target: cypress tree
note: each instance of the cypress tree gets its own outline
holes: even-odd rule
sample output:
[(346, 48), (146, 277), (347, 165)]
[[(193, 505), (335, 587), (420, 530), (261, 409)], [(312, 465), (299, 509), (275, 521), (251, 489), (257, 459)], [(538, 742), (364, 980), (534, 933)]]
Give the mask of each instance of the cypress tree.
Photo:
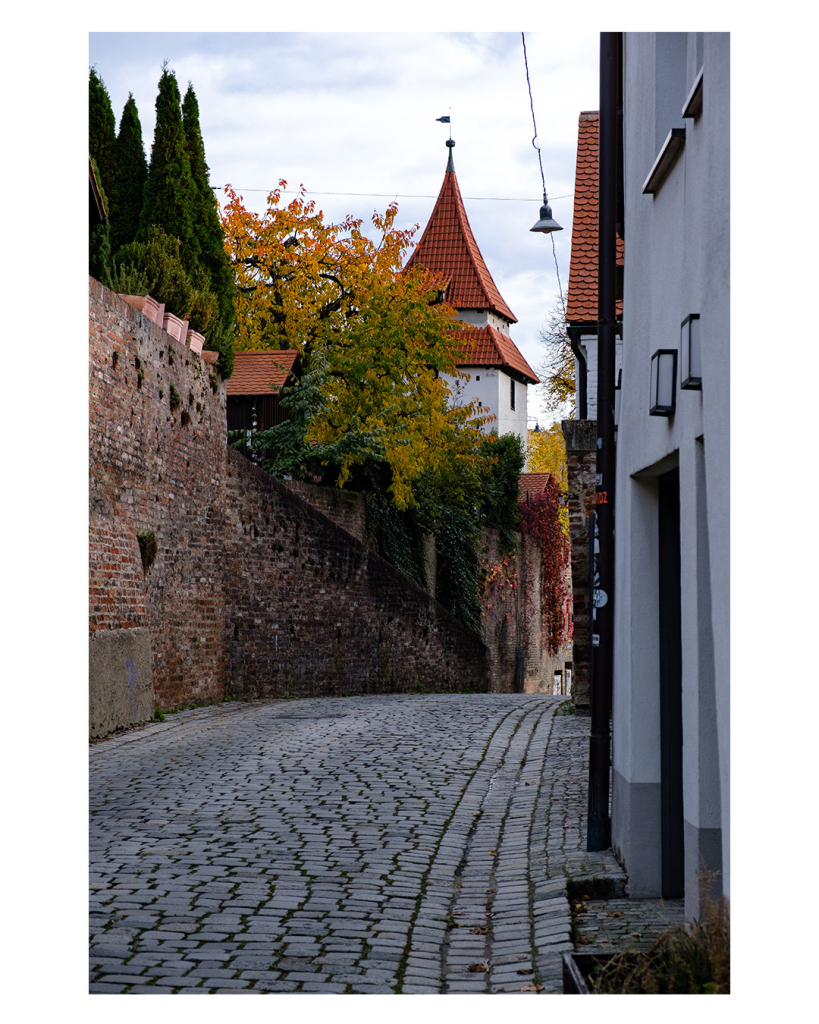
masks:
[(180, 95), (174, 72), (165, 65), (159, 83), (159, 90), (156, 102), (156, 124), (137, 240), (147, 241), (150, 225), (157, 225), (166, 233), (180, 240), (180, 257), (185, 269), (192, 272), (200, 264), (200, 245), (195, 229), (196, 205), (196, 192), (192, 177), (182, 122)]
[[(103, 82), (96, 73), (95, 69), (91, 67), (89, 79), (89, 154), (93, 162), (98, 186), (103, 195), (109, 219), (116, 200), (115, 163), (114, 149), (116, 140), (115, 129), (116, 124), (109, 95)], [(111, 254), (110, 221), (92, 226), (89, 235), (89, 273), (103, 283), (107, 282)]]
[(107, 217), (108, 207), (107, 197), (100, 183), (100, 176), (98, 166), (92, 156), (90, 159), (94, 176), (107, 218), (100, 222), (92, 216), (89, 234), (89, 274), (107, 286), (110, 286), (111, 255), (110, 232), (110, 222)]
[(113, 252), (135, 240), (138, 232), (148, 170), (148, 166), (143, 144), (141, 126), (133, 95), (129, 93), (129, 97), (123, 110), (115, 148), (117, 208), (111, 211), (111, 243)]
[(115, 189), (116, 163), (115, 159), (116, 123), (109, 95), (104, 83), (96, 73), (95, 69), (91, 67), (89, 81), (89, 153), (95, 162), (98, 171), (100, 187), (105, 191), (109, 205), (115, 200)]
[(217, 297), (219, 313), (209, 328), (208, 347), (220, 352), (218, 367), (223, 376), (229, 376), (233, 366), (233, 344), (235, 283), (229, 257), (224, 246), (224, 233), (218, 214), (218, 204), (209, 182), (210, 178), (200, 126), (198, 101), (190, 82), (182, 104), (183, 125), (195, 192), (196, 211), (194, 221), (199, 240), (201, 264), (210, 278), (210, 287)]

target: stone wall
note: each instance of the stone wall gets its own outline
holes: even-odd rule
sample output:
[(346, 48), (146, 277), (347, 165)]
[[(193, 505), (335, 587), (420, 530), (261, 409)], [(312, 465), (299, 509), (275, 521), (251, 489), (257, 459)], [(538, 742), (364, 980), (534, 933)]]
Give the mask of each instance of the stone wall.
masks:
[[(222, 698), (229, 693), (331, 693), (426, 689), (488, 689), (487, 651), (480, 639), (461, 626), (425, 593), (293, 491), (275, 482), (226, 445), (225, 387), (206, 362), (92, 278), (90, 282), (89, 521), (90, 732), (95, 737), (148, 719), (156, 708), (165, 709)], [(347, 525), (355, 526), (360, 498), (326, 498)], [(139, 531), (153, 531), (157, 542), (156, 560), (145, 572), (138, 542)], [(277, 647), (289, 643), (286, 659), (278, 658)]]
[(497, 531), (484, 529), (481, 539), (481, 564), (486, 581), (481, 598), (483, 637), (489, 651), (493, 692), (552, 693), (554, 671), (564, 669), (566, 661), (571, 661), (570, 647), (553, 656), (549, 652), (542, 624), (542, 554), (539, 542), (529, 535), (518, 535), (517, 553), (501, 552)]
[[(92, 666), (93, 710), (92, 735), (107, 730), (117, 708), (128, 707), (129, 686), (142, 694), (152, 689), (157, 706), (170, 707), (187, 701), (216, 699), (224, 693), (224, 606), (221, 565), (225, 461), (224, 444), (214, 444), (214, 438), (225, 436), (225, 392), (206, 362), (92, 278), (90, 285), (89, 502), (90, 630), (94, 637)], [(123, 657), (130, 643), (122, 632), (148, 629), (150, 657)], [(144, 573), (137, 536), (142, 530), (155, 532), (158, 548), (154, 565)], [(152, 678), (133, 680), (133, 671)], [(144, 699), (140, 702), (138, 717), (144, 717)], [(144, 633), (136, 647), (145, 651)]]
[(361, 541), (366, 543), (366, 518), (365, 503), (363, 495), (334, 487), (324, 487), (301, 481), (285, 481), (284, 486), (301, 497), (309, 504), (320, 511), (338, 525)]
[(573, 639), (573, 698), (579, 714), (590, 714), (591, 649), (589, 583), (589, 517), (595, 508), (596, 474), (596, 421), (584, 420), (564, 420), (561, 424), (567, 451), (568, 483), (567, 503), (570, 531), (574, 632)]
[(485, 646), (422, 589), (292, 491), (231, 450), (228, 454), (226, 538), (226, 646), (229, 657), (230, 693), (241, 697), (432, 691), (489, 690), (489, 664)]

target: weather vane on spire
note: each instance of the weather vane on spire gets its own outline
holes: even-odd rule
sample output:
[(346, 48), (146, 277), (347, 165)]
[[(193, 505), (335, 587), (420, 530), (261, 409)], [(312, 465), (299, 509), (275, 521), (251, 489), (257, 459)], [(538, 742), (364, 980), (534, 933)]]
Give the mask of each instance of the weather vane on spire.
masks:
[(451, 121), (451, 116), (447, 115), (437, 118), (436, 120), (443, 123), (450, 125), (450, 133), (449, 137), (451, 141), (452, 136)]

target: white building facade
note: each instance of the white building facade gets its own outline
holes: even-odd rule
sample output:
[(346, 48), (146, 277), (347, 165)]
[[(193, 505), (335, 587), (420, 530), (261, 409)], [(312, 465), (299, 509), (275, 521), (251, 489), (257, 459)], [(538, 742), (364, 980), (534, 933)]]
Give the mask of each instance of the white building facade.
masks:
[[(630, 896), (685, 897), (687, 918), (696, 917), (701, 896), (700, 873), (712, 873), (711, 890), (730, 894), (729, 784), (729, 36), (722, 33), (623, 33), (622, 42), (624, 264), (622, 372), (616, 451), (614, 662), (612, 729), (612, 843), (628, 871)], [(652, 361), (663, 359), (674, 373), (669, 402), (652, 414)], [(688, 369), (690, 328), (694, 325), (694, 352)]]

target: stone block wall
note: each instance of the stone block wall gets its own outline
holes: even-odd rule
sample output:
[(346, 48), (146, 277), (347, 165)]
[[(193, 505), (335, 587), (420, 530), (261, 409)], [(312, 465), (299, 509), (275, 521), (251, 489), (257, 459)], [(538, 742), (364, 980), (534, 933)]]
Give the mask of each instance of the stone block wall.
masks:
[(595, 511), (597, 431), (596, 421), (584, 420), (564, 420), (561, 424), (567, 451), (568, 483), (567, 503), (570, 530), (574, 632), (573, 639), (573, 694), (578, 713), (590, 715), (591, 646), (589, 578), (589, 516)]

